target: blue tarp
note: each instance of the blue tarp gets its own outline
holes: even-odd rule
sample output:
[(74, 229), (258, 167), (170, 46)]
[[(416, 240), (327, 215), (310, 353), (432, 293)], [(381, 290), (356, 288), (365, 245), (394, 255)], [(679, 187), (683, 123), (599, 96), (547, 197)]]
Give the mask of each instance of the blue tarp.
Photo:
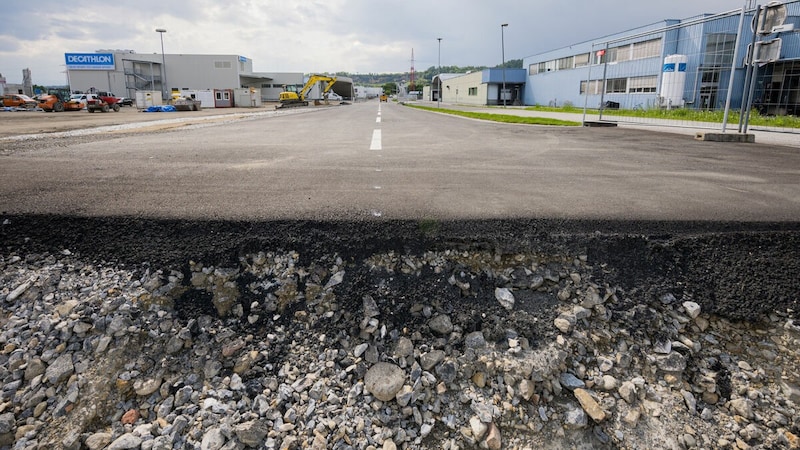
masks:
[(144, 112), (173, 112), (177, 111), (175, 107), (171, 105), (164, 105), (160, 106), (151, 106), (145, 109)]

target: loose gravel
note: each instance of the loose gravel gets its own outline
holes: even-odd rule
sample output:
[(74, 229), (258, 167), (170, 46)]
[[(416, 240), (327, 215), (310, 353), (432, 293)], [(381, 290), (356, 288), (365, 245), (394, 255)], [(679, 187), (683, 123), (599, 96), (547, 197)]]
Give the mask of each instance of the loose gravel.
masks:
[(768, 448), (800, 448), (800, 322), (797, 317), (800, 231), (794, 224), (621, 224), (527, 221), (456, 223), (423, 222), (303, 223), (191, 222), (3, 215), (0, 227), (0, 386), (0, 449), (133, 449), (311, 449)]

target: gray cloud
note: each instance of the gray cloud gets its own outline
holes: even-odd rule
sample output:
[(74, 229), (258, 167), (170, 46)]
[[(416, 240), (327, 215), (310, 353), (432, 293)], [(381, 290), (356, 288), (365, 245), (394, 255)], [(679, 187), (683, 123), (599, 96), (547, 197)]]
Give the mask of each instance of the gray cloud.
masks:
[(437, 64), (439, 47), (436, 38), (442, 36), (441, 61), (443, 65), (496, 65), (501, 61), (501, 23), (510, 23), (504, 31), (506, 60), (520, 58), (669, 18), (686, 18), (706, 12), (722, 12), (742, 7), (741, 0), (672, 0), (668, 2), (645, 2), (638, 0), (498, 0), (492, 2), (465, 2), (461, 0), (378, 2), (371, 0), (288, 1), (284, 0), (149, 0), (129, 1), (84, 0), (73, 2), (58, 0), (3, 0), (4, 17), (11, 17), (0, 31), (0, 70), (10, 82), (20, 82), (22, 68), (31, 67), (36, 84), (62, 83), (63, 53), (113, 48), (132, 49), (141, 53), (160, 52), (159, 37), (154, 28), (166, 27), (165, 48), (168, 53), (241, 54), (254, 59), (255, 71), (341, 72), (367, 73), (407, 71), (411, 65), (411, 52), (413, 47), (416, 69), (423, 70)]

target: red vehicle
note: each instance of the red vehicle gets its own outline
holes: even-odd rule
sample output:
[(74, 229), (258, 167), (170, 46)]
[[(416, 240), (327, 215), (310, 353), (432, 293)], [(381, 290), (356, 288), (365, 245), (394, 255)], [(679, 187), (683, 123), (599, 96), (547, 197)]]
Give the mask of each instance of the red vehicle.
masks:
[(91, 94), (86, 94), (86, 107), (89, 113), (94, 113), (95, 111), (108, 112), (110, 109), (117, 113), (120, 109), (118, 102), (118, 98), (112, 95), (101, 95), (108, 93), (104, 93)]

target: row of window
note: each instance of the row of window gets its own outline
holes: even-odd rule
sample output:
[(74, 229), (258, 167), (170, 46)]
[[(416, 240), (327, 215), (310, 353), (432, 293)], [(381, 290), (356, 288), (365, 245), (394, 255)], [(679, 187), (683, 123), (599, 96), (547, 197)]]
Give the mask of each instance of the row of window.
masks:
[(661, 38), (655, 38), (650, 40), (628, 44), (607, 49), (600, 50), (593, 53), (584, 53), (553, 60), (530, 64), (529, 67), (529, 75), (533, 75), (560, 70), (567, 70), (587, 66), (591, 63), (592, 65), (627, 61), (661, 56)]
[[(657, 92), (658, 76), (644, 76), (642, 77), (619, 78), (607, 79), (605, 83), (605, 93), (653, 93)], [(590, 81), (581, 81), (580, 86), (580, 94), (586, 94), (588, 89), (588, 95), (601, 95), (603, 80), (592, 80)]]

